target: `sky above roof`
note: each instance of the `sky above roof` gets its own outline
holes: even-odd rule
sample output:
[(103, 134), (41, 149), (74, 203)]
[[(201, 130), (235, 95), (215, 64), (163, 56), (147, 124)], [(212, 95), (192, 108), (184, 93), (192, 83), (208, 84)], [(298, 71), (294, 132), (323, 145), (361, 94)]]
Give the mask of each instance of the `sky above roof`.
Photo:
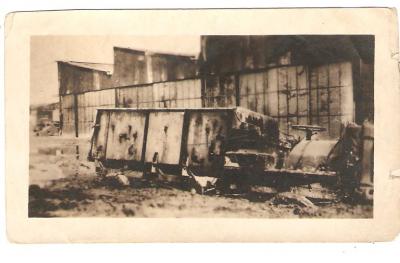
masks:
[(56, 61), (75, 61), (113, 64), (113, 46), (128, 47), (139, 49), (144, 49), (150, 51), (166, 53), (171, 52), (197, 55), (200, 51), (200, 36), (32, 36), (31, 41), (30, 98), (30, 104), (33, 105), (50, 103), (58, 101), (58, 80), (57, 65)]

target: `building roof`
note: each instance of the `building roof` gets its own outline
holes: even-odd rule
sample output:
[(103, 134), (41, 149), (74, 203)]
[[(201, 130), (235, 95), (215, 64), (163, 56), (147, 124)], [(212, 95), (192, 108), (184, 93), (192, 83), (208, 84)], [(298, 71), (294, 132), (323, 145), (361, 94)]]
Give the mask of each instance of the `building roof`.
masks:
[(105, 72), (108, 74), (112, 74), (113, 68), (113, 64), (101, 63), (86, 62), (70, 61), (57, 61), (59, 62), (67, 64), (73, 66), (89, 69), (98, 71)]
[(146, 53), (157, 56), (157, 55), (162, 56), (169, 56), (184, 57), (192, 59), (197, 59), (195, 58), (199, 55), (194, 53), (191, 54), (187, 53), (169, 52), (162, 52), (150, 50), (143, 49), (139, 49), (128, 47), (121, 47), (115, 46), (114, 49), (119, 49), (131, 51), (133, 52), (145, 54)]

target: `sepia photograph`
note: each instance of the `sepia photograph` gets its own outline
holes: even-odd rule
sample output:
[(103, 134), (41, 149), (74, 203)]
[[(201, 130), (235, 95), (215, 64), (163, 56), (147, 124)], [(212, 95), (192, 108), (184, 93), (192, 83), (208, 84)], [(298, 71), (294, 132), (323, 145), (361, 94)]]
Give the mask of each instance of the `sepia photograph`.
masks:
[(131, 35), (125, 35), (34, 35), (30, 37), (29, 174), (28, 218), (69, 217), (203, 218), (374, 218), (374, 102), (375, 36), (370, 34), (210, 35), (171, 35), (145, 36)]

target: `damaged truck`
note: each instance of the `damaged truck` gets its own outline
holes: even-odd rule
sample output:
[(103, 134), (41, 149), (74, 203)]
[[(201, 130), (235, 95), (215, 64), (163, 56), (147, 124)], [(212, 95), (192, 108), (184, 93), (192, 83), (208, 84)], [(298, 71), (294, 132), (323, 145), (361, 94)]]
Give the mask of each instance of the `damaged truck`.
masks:
[(167, 109), (163, 108), (151, 109), (116, 108), (110, 109), (98, 109), (88, 159), (96, 163), (96, 171), (103, 176), (111, 169), (125, 169), (143, 172), (143, 176), (160, 175), (173, 175), (189, 189), (201, 193), (216, 192), (245, 191), (254, 185), (268, 185), (278, 188), (287, 188), (297, 184), (310, 185), (316, 182), (321, 184), (340, 188), (345, 192), (358, 195), (367, 200), (372, 200), (373, 194), (373, 124), (366, 120), (362, 126), (351, 123), (343, 125), (340, 137), (336, 139), (322, 139), (325, 128), (312, 125), (291, 125), (291, 129), (296, 131), (297, 136), (280, 133), (277, 121), (271, 117), (239, 107), (227, 108)]

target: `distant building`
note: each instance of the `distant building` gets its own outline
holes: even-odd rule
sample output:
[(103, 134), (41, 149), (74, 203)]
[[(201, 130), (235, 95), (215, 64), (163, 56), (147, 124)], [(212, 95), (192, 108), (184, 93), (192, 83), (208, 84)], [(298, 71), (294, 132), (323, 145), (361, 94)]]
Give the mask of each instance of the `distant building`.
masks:
[[(149, 106), (155, 104), (151, 101), (158, 97), (156, 104), (163, 105), (175, 104), (179, 105), (183, 104), (183, 98), (190, 97), (189, 92), (197, 99), (191, 99), (191, 104), (200, 104), (200, 94), (190, 92), (192, 88), (200, 91), (200, 81), (181, 82), (180, 85), (174, 85), (171, 89), (175, 90), (174, 94), (164, 94), (161, 90), (168, 89), (168, 84), (164, 87), (148, 87), (153, 83), (157, 83), (195, 78), (197, 74), (196, 56), (188, 55), (159, 53), (126, 48), (114, 47), (114, 64), (65, 61), (58, 61), (58, 72), (63, 134), (88, 136), (92, 130), (97, 108), (127, 106), (132, 106), (136, 100), (138, 106)], [(142, 85), (141, 89), (138, 87), (134, 89), (134, 94), (125, 90), (118, 92), (117, 88), (137, 85)], [(154, 89), (159, 92), (153, 93)]]
[(183, 79), (194, 78), (197, 72), (197, 66), (195, 56), (190, 55), (167, 53), (161, 53), (118, 47), (114, 47), (114, 62), (113, 83), (114, 87), (160, 82), (170, 81)]
[(112, 84), (111, 77), (113, 68), (113, 64), (95, 63), (84, 62), (66, 61), (57, 61), (58, 67), (59, 91), (60, 95), (81, 93), (84, 92), (103, 89), (112, 88)]
[(58, 103), (44, 104), (40, 105), (30, 106), (30, 123), (31, 127), (33, 127), (39, 123), (41, 121), (60, 121), (60, 112), (59, 103), (57, 102)]
[(73, 62), (59, 62), (60, 98), (64, 134), (89, 135), (95, 119), (97, 108), (116, 107), (149, 108), (160, 107), (164, 108), (233, 107), (240, 106), (272, 117), (278, 120), (281, 134), (304, 136), (304, 132), (296, 132), (291, 125), (318, 125), (327, 129), (320, 135), (332, 138), (340, 136), (343, 125), (349, 122), (362, 123), (366, 118), (373, 119), (374, 107), (374, 37), (367, 35), (336, 35), (316, 36), (312, 35), (274, 36), (244, 36), (210, 35), (201, 37), (201, 53), (197, 56), (178, 54), (168, 54), (118, 47), (114, 47), (114, 64), (104, 64)]
[(360, 124), (367, 118), (373, 117), (374, 105), (374, 37), (367, 35), (342, 36), (338, 35), (326, 36), (298, 35), (292, 36), (201, 36), (201, 55), (199, 56), (200, 74), (205, 80), (204, 95), (206, 107), (242, 106), (273, 117), (279, 120), (281, 131), (289, 134), (293, 132), (289, 127), (293, 124), (311, 124), (326, 127), (331, 138), (339, 136), (342, 123), (354, 121)]

